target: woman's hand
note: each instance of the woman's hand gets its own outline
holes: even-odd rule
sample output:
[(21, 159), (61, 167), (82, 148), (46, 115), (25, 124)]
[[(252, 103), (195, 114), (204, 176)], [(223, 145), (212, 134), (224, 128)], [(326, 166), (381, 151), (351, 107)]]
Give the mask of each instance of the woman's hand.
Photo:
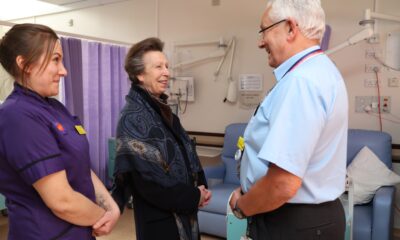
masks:
[(107, 210), (103, 216), (103, 217), (98, 220), (93, 226), (93, 235), (97, 237), (100, 236), (106, 235), (110, 233), (114, 227), (120, 215), (120, 211), (119, 208), (112, 208), (114, 209)]
[(110, 233), (115, 225), (120, 215), (120, 209), (111, 196), (108, 191), (93, 171), (91, 171), (91, 176), (95, 191), (97, 204), (106, 211), (102, 217), (98, 219), (96, 223), (92, 226), (93, 230), (93, 236), (99, 236), (106, 235)]
[(91, 226), (97, 222), (104, 214), (106, 210), (103, 209), (97, 205), (91, 200), (82, 194), (74, 190), (70, 185), (67, 178), (66, 171), (62, 170), (48, 175), (40, 179), (33, 184), (34, 187), (48, 208), (58, 217), (70, 223), (81, 226)]
[(204, 185), (198, 186), (199, 189), (201, 194), (200, 196), (199, 207), (203, 207), (207, 205), (210, 201), (212, 196), (212, 192), (206, 189)]

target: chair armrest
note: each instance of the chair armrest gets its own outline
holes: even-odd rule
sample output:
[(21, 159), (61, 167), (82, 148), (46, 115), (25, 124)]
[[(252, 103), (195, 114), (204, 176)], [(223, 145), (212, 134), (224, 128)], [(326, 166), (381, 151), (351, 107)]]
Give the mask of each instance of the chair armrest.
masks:
[(372, 217), (373, 215), (372, 224), (372, 240), (387, 240), (391, 239), (392, 230), (393, 222), (393, 207), (395, 188), (392, 186), (387, 186), (383, 187), (380, 187), (376, 193), (373, 199), (373, 210)]
[(207, 179), (223, 179), (225, 174), (225, 166), (224, 164), (220, 164), (220, 165), (213, 166), (209, 166), (204, 168), (204, 172)]
[(221, 165), (205, 167), (204, 170), (205, 176), (207, 180), (208, 186), (210, 188), (217, 184), (222, 183), (224, 178), (226, 169), (224, 164), (219, 164)]

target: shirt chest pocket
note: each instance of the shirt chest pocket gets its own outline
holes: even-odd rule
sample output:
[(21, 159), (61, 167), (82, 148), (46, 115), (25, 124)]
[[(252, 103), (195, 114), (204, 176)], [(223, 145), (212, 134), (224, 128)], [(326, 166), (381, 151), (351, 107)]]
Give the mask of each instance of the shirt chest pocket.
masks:
[(53, 122), (52, 126), (52, 130), (55, 134), (56, 138), (61, 151), (72, 155), (85, 154), (88, 150), (88, 143), (86, 133), (78, 117), (73, 117), (72, 119), (68, 119), (68, 121), (59, 121)]

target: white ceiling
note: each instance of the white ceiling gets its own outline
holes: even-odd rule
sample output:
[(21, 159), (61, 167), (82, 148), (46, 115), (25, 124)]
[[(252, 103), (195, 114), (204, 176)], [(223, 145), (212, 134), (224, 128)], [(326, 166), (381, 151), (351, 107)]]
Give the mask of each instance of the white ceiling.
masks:
[(82, 5), (90, 6), (94, 6), (108, 4), (110, 3), (122, 1), (123, 0), (40, 0), (40, 1), (49, 3), (62, 6), (75, 6), (79, 5), (84, 6)]
[(127, 0), (8, 0), (7, 3), (0, 3), (0, 20), (6, 21), (10, 21), (25, 18), (44, 15), (57, 13), (79, 9), (88, 8), (108, 4), (124, 1), (129, 1)]
[(39, 0), (41, 1), (50, 3), (58, 5), (65, 5), (72, 4), (78, 2), (83, 2), (94, 1), (92, 0)]

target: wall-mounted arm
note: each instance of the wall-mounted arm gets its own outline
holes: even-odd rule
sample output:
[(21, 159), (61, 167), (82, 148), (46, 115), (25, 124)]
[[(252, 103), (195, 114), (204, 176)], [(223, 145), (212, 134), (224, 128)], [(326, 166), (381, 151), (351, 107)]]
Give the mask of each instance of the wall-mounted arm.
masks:
[(184, 61), (173, 66), (172, 68), (174, 69), (190, 67), (190, 66), (211, 60), (222, 57), (224, 56), (226, 51), (223, 49), (219, 49), (216, 51), (211, 53), (206, 56), (197, 58), (192, 60)]
[(232, 52), (229, 64), (228, 71), (228, 79), (227, 77), (228, 82), (228, 86), (226, 96), (224, 100), (224, 102), (228, 101), (233, 103), (236, 102), (237, 98), (237, 91), (236, 82), (233, 80), (232, 75), (232, 71), (233, 61), (235, 53), (236, 43), (234, 36), (232, 39)]
[(232, 38), (228, 45), (224, 55), (221, 59), (214, 74), (215, 79), (213, 80), (216, 80), (218, 76), (223, 63), (224, 63), (226, 56), (228, 53), (234, 41), (234, 37), (232, 37)]
[(179, 47), (186, 47), (195, 46), (208, 45), (212, 45), (216, 44), (220, 47), (225, 46), (223, 38), (222, 37), (219, 39), (209, 40), (197, 41), (193, 41), (179, 42), (174, 44), (174, 47), (178, 48)]
[(220, 48), (216, 51), (211, 53), (206, 56), (201, 57), (194, 59), (178, 63), (173, 66), (172, 65), (172, 69), (180, 69), (189, 67), (193, 65), (199, 64), (205, 62), (209, 60), (213, 60), (217, 58), (224, 57), (226, 54), (227, 50), (227, 46), (224, 42), (223, 38), (221, 37), (220, 39), (214, 40), (193, 41), (189, 41), (176, 43), (174, 45), (174, 49), (185, 47), (201, 46), (208, 45), (218, 45), (216, 46)]
[(370, 38), (374, 33), (372, 27), (367, 27), (350, 37), (344, 42), (338, 45), (333, 48), (327, 50), (325, 53), (328, 54), (328, 55), (338, 51), (348, 46), (353, 45), (363, 40)]
[(375, 12), (371, 12), (370, 9), (365, 10), (368, 11), (370, 11), (370, 15), (372, 19), (378, 19), (385, 20), (389, 21), (400, 22), (400, 18), (399, 16), (395, 16), (379, 13)]
[(400, 22), (400, 17), (374, 12), (369, 9), (366, 9), (365, 12), (364, 16), (364, 20), (360, 21), (360, 25), (364, 25), (364, 29), (350, 37), (344, 42), (333, 48), (326, 51), (326, 54), (331, 54), (340, 50), (348, 46), (353, 45), (363, 40), (371, 38), (376, 32), (374, 32), (374, 27), (375, 19), (378, 19), (390, 21)]

